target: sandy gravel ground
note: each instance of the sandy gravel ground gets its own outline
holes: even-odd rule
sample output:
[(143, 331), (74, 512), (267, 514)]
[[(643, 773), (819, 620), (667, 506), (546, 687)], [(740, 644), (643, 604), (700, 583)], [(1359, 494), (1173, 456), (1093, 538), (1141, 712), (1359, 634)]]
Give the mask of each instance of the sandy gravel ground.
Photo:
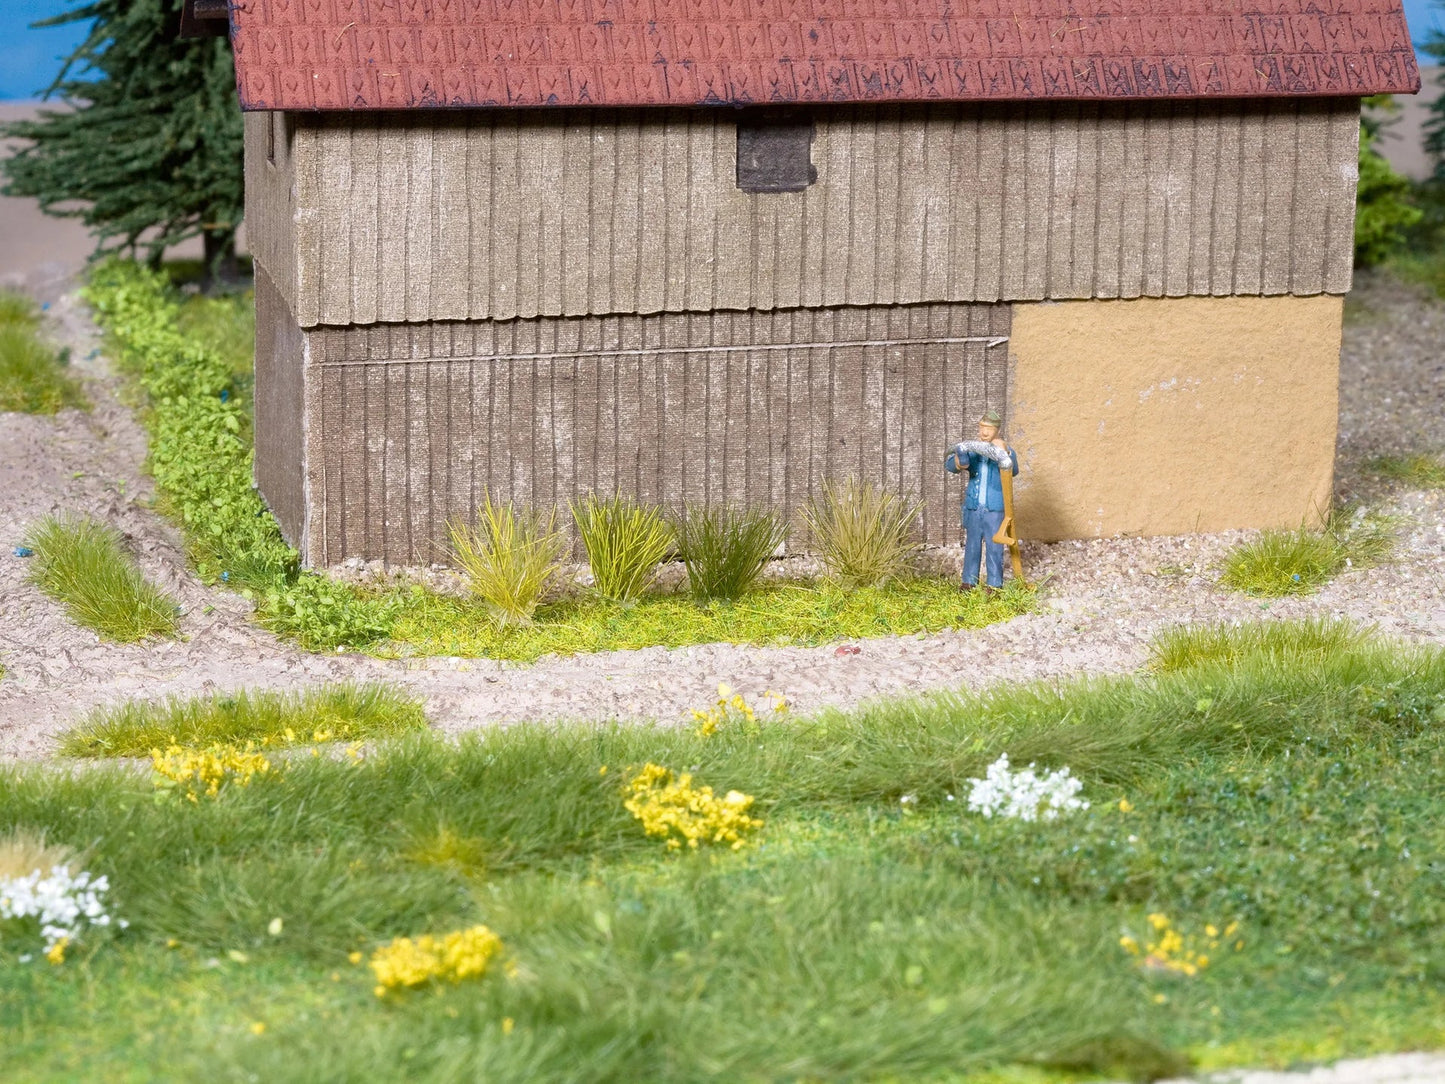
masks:
[[(1254, 1070), (1212, 1074), (1203, 1079), (1219, 1084), (1441, 1084), (1445, 1079), (1445, 1055), (1412, 1053), (1342, 1061), (1329, 1066), (1283, 1072)], [(1163, 1084), (1184, 1084), (1181, 1080)]]
[[(1025, 546), (1030, 576), (1047, 580), (1041, 612), (982, 630), (860, 642), (858, 654), (823, 648), (758, 648), (722, 645), (547, 658), (530, 665), (444, 658), (385, 661), (354, 655), (307, 655), (251, 625), (244, 599), (200, 586), (185, 570), (177, 533), (148, 508), (153, 490), (141, 471), (145, 438), (129, 412), (118, 404), (93, 328), (77, 299), (67, 294), (49, 309), (51, 332), (70, 345), (98, 406), (91, 414), (67, 411), (55, 419), (0, 414), (0, 661), (9, 671), (0, 684), (0, 758), (45, 757), (56, 734), (88, 709), (121, 700), (249, 687), (291, 688), (337, 678), (389, 679), (425, 697), (432, 720), (445, 732), (529, 719), (598, 718), (677, 720), (710, 700), (720, 680), (752, 696), (773, 688), (804, 712), (827, 705), (846, 706), (887, 694), (976, 686), (996, 681), (1127, 671), (1142, 663), (1150, 634), (1173, 623), (1339, 614), (1376, 622), (1386, 631), (1412, 640), (1445, 643), (1445, 493), (1401, 490), (1360, 472), (1360, 462), (1378, 452), (1445, 449), (1445, 308), (1386, 281), (1366, 280), (1352, 297), (1343, 353), (1339, 485), (1342, 492), (1402, 518), (1398, 556), (1384, 568), (1347, 573), (1312, 598), (1265, 603), (1219, 590), (1215, 567), (1221, 555), (1248, 533), (1145, 539), (1117, 539)], [(146, 571), (182, 600), (184, 640), (129, 647), (106, 644), (68, 621), (57, 606), (26, 581), (27, 562), (11, 553), (34, 518), (53, 511), (89, 512), (117, 525), (130, 537)]]

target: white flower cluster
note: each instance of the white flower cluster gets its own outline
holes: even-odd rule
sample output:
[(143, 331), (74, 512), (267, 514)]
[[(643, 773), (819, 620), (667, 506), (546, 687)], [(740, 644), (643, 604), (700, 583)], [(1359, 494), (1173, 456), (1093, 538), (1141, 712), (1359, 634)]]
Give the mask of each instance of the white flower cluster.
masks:
[[(37, 870), (26, 876), (0, 878), (0, 921), (31, 919), (38, 923), (47, 951), (64, 939), (77, 940), (83, 926), (106, 927), (113, 921), (105, 909), (103, 895), (109, 888), (107, 876), (92, 877), (85, 871), (73, 875), (65, 866), (56, 866), (47, 873)], [(115, 920), (120, 929), (128, 925), (124, 920)]]
[(996, 815), (1029, 821), (1055, 819), (1060, 813), (1089, 808), (1089, 802), (1077, 797), (1083, 786), (1066, 768), (1041, 776), (1035, 772), (1033, 762), (1025, 769), (1010, 771), (1007, 755), (1003, 754), (988, 768), (985, 778), (971, 780), (971, 790), (967, 800), (969, 808), (989, 817)]

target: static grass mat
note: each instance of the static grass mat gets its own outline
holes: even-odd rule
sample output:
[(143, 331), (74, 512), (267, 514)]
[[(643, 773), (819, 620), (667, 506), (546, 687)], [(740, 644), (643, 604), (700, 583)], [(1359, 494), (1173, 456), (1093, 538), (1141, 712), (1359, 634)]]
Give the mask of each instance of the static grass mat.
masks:
[(1222, 585), (1245, 594), (1263, 597), (1281, 597), (1314, 593), (1346, 569), (1371, 567), (1385, 561), (1394, 550), (1395, 524), (1389, 517), (1357, 510), (1337, 509), (1330, 513), (1322, 529), (1267, 530), (1231, 551), (1224, 560), (1221, 578)]
[[(82, 937), (60, 965), (16, 960), (34, 947), (0, 923), (0, 1027), (5, 1028), (7, 1079), (425, 1080), (596, 1081), (901, 1081), (1151, 1079), (1196, 1066), (1269, 1063), (1445, 1045), (1445, 817), (1445, 654), (1357, 636), (1326, 650), (1248, 653), (1143, 675), (911, 700), (763, 725), (733, 718), (710, 735), (665, 728), (519, 726), (449, 743), (428, 734), (379, 744), (359, 762), (304, 757), (191, 805), (116, 764), (62, 772), (22, 766), (0, 771), (0, 835), (15, 829), (82, 853), (88, 870), (109, 877), (108, 907), (130, 927)], [(648, 762), (690, 772), (693, 785), (749, 795), (761, 821), (741, 846), (668, 850), (623, 806), (635, 771)], [(968, 807), (972, 784), (998, 756), (1074, 772), (1090, 807), (1049, 820), (986, 819)], [(373, 952), (401, 953), (391, 939), (467, 929), (484, 923), (504, 944), (482, 973), (374, 994)], [(413, 941), (402, 955), (416, 965), (425, 952)]]
[(46, 516), (26, 533), (26, 543), (34, 552), (31, 578), (44, 592), (62, 604), (71, 620), (95, 631), (104, 639), (128, 643), (154, 636), (174, 636), (177, 632), (177, 605), (176, 600), (147, 580), (124, 545), (119, 531), (92, 518)]
[(271, 748), (330, 741), (358, 741), (397, 736), (427, 727), (421, 702), (389, 687), (376, 684), (338, 684), (297, 693), (262, 691), (189, 699), (173, 698), (159, 702), (130, 702), (97, 710), (77, 727), (60, 736), (59, 752), (72, 756), (145, 756), (154, 749), (177, 745), (192, 748), (252, 743)]
[(539, 606), (532, 626), (499, 628), (481, 602), (433, 594), (410, 595), (388, 639), (370, 649), (383, 657), (418, 655), (482, 656), (527, 662), (549, 654), (569, 654), (660, 646), (675, 647), (715, 642), (814, 645), (840, 640), (935, 632), (945, 628), (975, 628), (1030, 612), (1036, 607), (1036, 595), (1028, 588), (1012, 580), (998, 593), (962, 592), (954, 582), (920, 578), (849, 591), (822, 582), (764, 584), (735, 601), (698, 601), (685, 594), (645, 595), (631, 604), (612, 603), (586, 594)]

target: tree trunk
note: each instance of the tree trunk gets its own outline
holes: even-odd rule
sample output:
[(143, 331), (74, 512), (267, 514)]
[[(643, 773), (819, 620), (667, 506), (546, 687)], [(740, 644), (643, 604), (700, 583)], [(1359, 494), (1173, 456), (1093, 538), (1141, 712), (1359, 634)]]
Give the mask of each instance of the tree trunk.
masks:
[(235, 244), (235, 231), (203, 231), (204, 270), (200, 286), (204, 293), (223, 292), (240, 284), (241, 277)]

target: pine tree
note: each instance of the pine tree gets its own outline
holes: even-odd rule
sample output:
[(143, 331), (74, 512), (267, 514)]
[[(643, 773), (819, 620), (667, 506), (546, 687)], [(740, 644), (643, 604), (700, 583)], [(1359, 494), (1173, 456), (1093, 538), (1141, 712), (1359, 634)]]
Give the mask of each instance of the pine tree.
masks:
[(47, 213), (82, 218), (97, 239), (97, 253), (144, 250), (150, 263), (158, 262), (165, 248), (198, 234), (203, 237), (209, 271), (223, 274), (234, 267), (235, 235), (243, 213), (242, 123), (229, 44), (225, 38), (182, 39), (179, 35), (182, 0), (95, 0), (36, 26), (95, 20), (88, 37), (65, 62), (45, 97), (57, 96), (71, 109), (41, 111), (37, 119), (0, 128), (5, 136), (32, 141), (0, 165), (5, 194), (36, 198)]
[[(1425, 147), (1434, 164), (1433, 179), (1445, 185), (1445, 67), (1435, 76), (1440, 88), (1440, 93), (1430, 107), (1431, 115), (1425, 126)], [(1426, 33), (1421, 44), (1422, 51), (1435, 60), (1437, 64), (1445, 65), (1445, 25), (1435, 21)], [(1445, 0), (1437, 0), (1431, 7), (1445, 20)]]

